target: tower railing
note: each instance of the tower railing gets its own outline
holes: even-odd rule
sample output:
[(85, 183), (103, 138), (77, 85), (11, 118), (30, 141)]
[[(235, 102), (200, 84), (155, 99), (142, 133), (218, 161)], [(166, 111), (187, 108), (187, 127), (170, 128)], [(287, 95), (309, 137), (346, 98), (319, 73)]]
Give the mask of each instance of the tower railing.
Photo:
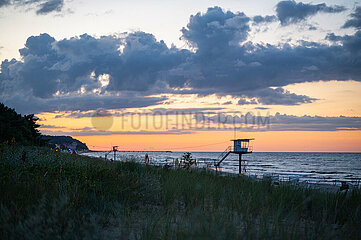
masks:
[(225, 156), (228, 152), (233, 150), (233, 146), (229, 146), (219, 155), (218, 159), (222, 159), (224, 156), (224, 154)]

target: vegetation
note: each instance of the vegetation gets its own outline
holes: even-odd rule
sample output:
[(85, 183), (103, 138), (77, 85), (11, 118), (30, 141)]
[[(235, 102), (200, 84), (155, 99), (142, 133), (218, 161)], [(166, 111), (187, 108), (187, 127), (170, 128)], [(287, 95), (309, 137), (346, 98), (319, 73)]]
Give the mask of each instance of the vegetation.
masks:
[(40, 134), (38, 128), (40, 125), (37, 124), (38, 117), (37, 119), (33, 114), (25, 115), (23, 116), (19, 114), (13, 109), (9, 108), (2, 103), (0, 103), (0, 143), (7, 142), (15, 142), (24, 145), (40, 145)]
[(45, 148), (1, 145), (0, 154), (0, 239), (171, 239), (359, 239), (361, 235), (361, 193), (357, 190), (346, 193), (333, 193), (289, 186), (274, 186), (269, 182), (257, 182), (241, 177), (225, 177), (204, 171), (179, 169), (175, 170), (139, 164), (134, 162), (111, 162), (52, 151)]
[(193, 158), (190, 152), (185, 152), (187, 153), (184, 153), (182, 157), (181, 162), (185, 169), (186, 168), (188, 170), (194, 165), (196, 165), (196, 159), (193, 159)]
[(69, 136), (57, 136), (43, 135), (42, 134), (41, 139), (47, 142), (47, 146), (48, 146), (54, 149), (58, 146), (63, 150), (68, 149), (69, 149), (70, 146), (75, 145), (75, 150), (80, 151), (85, 151), (89, 150), (85, 143), (82, 142)]
[(59, 148), (63, 150), (71, 148), (80, 151), (85, 151), (89, 148), (83, 143), (78, 140), (73, 138), (69, 136), (57, 136), (41, 135), (38, 129), (41, 125), (37, 124), (38, 118), (33, 115), (35, 114), (23, 115), (19, 114), (13, 109), (6, 106), (2, 103), (0, 103), (0, 143), (6, 143), (29, 146), (30, 145), (47, 146), (53, 148)]

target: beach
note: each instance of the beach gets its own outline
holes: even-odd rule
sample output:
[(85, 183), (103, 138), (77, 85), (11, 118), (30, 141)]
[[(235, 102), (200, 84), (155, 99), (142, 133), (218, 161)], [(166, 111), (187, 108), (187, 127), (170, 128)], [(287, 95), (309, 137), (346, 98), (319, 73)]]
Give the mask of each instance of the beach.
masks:
[[(359, 183), (361, 179), (361, 153), (313, 153), (287, 152), (283, 153), (277, 152), (254, 152), (243, 157), (242, 166), (242, 174), (253, 179), (272, 178), (272, 180), (279, 182), (290, 182), (307, 185), (312, 184), (315, 186), (320, 185), (326, 185), (330, 189), (340, 187), (342, 181), (347, 182), (352, 187), (359, 187)], [(152, 165), (162, 166), (167, 165), (174, 165), (175, 158), (180, 161), (184, 152), (150, 151), (151, 152), (141, 151), (120, 151), (116, 153), (116, 160), (133, 160), (144, 164), (145, 154), (148, 154)], [(191, 152), (193, 158), (196, 159), (198, 168), (215, 169), (214, 165), (221, 154), (220, 152)], [(238, 155), (234, 154), (230, 154), (224, 162), (218, 167), (218, 171), (224, 173), (238, 174)], [(107, 160), (113, 160), (114, 156), (113, 152), (99, 151), (94, 152), (86, 152), (84, 155), (93, 157), (104, 158), (107, 153)]]
[(356, 189), (339, 192), (325, 191), (286, 184), (276, 185), (270, 181), (264, 180), (254, 181), (247, 177), (234, 175), (228, 176), (201, 169), (174, 169), (167, 167), (141, 164), (134, 161), (105, 161), (101, 159), (52, 151), (48, 149), (32, 147), (7, 147), (1, 150), (0, 160), (1, 168), (1, 188), (3, 193), (0, 197), (2, 206), (0, 230), (5, 239), (61, 238), (66, 239), (82, 238), (97, 239), (255, 239), (357, 239), (360, 235), (361, 214), (358, 210), (361, 202), (361, 192)]

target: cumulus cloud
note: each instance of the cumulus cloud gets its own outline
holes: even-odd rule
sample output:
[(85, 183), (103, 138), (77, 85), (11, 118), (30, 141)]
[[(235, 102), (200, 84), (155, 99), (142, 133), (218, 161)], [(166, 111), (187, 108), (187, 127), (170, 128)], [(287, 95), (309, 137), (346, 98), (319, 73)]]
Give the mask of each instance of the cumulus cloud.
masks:
[[(4, 60), (1, 66), (2, 71), (0, 75), (0, 97), (8, 104), (21, 112), (61, 111), (72, 110), (78, 110), (85, 111), (100, 108), (111, 109), (141, 107), (159, 104), (166, 97), (149, 97), (152, 93), (147, 91), (154, 85), (159, 73), (164, 69), (171, 67), (179, 62), (178, 58), (184, 54), (182, 50), (169, 49), (163, 42), (157, 42), (152, 35), (140, 32), (128, 34), (124, 37), (107, 36), (95, 38), (85, 34), (78, 37), (57, 41), (48, 34), (29, 37), (24, 48), (19, 50), (23, 61), (11, 60)], [(122, 54), (119, 49), (121, 44), (125, 44)]]
[(241, 12), (234, 13), (230, 11), (224, 11), (219, 7), (212, 7), (214, 8), (209, 8), (205, 14), (199, 13), (191, 16), (188, 25), (181, 30), (183, 35), (182, 38), (186, 40), (191, 46), (196, 47), (198, 51), (217, 52), (226, 49), (231, 45), (235, 45), (246, 40), (250, 29), (249, 24), (250, 18)]
[(0, 0), (0, 9), (1, 7), (10, 6), (14, 6), (18, 7), (20, 6), (24, 6), (36, 9), (36, 14), (39, 15), (45, 15), (54, 12), (58, 12), (62, 11), (64, 3), (64, 0), (29, 0), (25, 1), (17, 0)]
[(334, 6), (328, 6), (324, 3), (318, 4), (304, 3), (291, 0), (292, 1), (280, 1), (276, 6), (276, 14), (282, 25), (287, 25), (295, 23), (306, 20), (308, 17), (313, 16), (320, 12), (329, 13), (337, 13), (345, 11), (347, 9), (343, 6), (336, 5)]
[[(188, 25), (182, 29), (182, 39), (188, 43), (192, 50), (169, 47), (162, 41), (155, 38), (152, 34), (141, 32), (125, 33), (118, 36), (110, 36), (95, 37), (85, 34), (67, 39), (57, 40), (45, 33), (38, 36), (29, 36), (24, 48), (20, 49), (21, 60), (6, 60), (1, 63), (0, 84), (0, 99), (12, 107), (35, 112), (62, 110), (93, 110), (101, 107), (107, 109), (156, 105), (167, 98), (153, 96), (171, 93), (226, 96), (233, 96), (240, 104), (295, 105), (312, 102), (316, 99), (286, 91), (283, 87), (290, 84), (325, 80), (352, 80), (361, 81), (361, 30), (353, 35), (340, 36), (337, 43), (332, 45), (301, 41), (296, 46), (286, 45), (260, 45), (248, 41), (251, 21), (244, 13), (225, 11), (218, 7), (214, 7), (190, 17)], [(32, 104), (25, 104), (28, 100)]]
[[(253, 44), (245, 41), (250, 28), (241, 24), (242, 29), (233, 29), (228, 31), (243, 31), (247, 33), (223, 33), (225, 27), (219, 27), (217, 34), (214, 25), (221, 26), (227, 17), (231, 18), (237, 15), (244, 17), (242, 13), (231, 15), (227, 12), (221, 13), (218, 8), (209, 10), (203, 14), (199, 13), (191, 19), (187, 29), (183, 29), (183, 38), (196, 49), (195, 54), (188, 58), (186, 62), (169, 72), (169, 80), (170, 86), (178, 87), (187, 86), (198, 91), (198, 93), (204, 95), (212, 93), (223, 95), (257, 97), (260, 103), (269, 104), (283, 104), (290, 105), (310, 102), (314, 99), (285, 92), (280, 89), (274, 90), (269, 87), (282, 87), (292, 83), (296, 83), (335, 79), (340, 80), (360, 80), (360, 62), (354, 60), (360, 58), (360, 54), (354, 54), (354, 47), (357, 43), (359, 38), (358, 33), (344, 40), (345, 45), (326, 45), (314, 42), (301, 42), (296, 46), (291, 46), (286, 44), (281, 46)], [(201, 32), (206, 35), (189, 34), (197, 31), (202, 26)], [(238, 45), (233, 44), (234, 39), (238, 39)], [(217, 42), (212, 38), (216, 35)], [(249, 24), (246, 19), (243, 24)], [(219, 23), (215, 24), (217, 18)], [(210, 42), (206, 40), (211, 37)], [(238, 38), (234, 36), (244, 36)]]
[(352, 27), (357, 29), (361, 29), (361, 6), (358, 6), (352, 14), (350, 14), (351, 18), (344, 23), (343, 28), (348, 28)]

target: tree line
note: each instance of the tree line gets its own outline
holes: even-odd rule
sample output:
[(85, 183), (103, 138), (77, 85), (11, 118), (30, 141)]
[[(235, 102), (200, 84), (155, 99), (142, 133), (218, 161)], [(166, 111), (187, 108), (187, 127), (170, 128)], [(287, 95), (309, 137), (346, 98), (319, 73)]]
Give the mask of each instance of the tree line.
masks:
[(41, 139), (41, 135), (38, 129), (41, 125), (37, 124), (38, 118), (33, 115), (35, 114), (23, 115), (19, 114), (13, 109), (6, 106), (2, 103), (0, 103), (0, 143), (15, 143), (23, 145), (41, 145), (42, 143)]

